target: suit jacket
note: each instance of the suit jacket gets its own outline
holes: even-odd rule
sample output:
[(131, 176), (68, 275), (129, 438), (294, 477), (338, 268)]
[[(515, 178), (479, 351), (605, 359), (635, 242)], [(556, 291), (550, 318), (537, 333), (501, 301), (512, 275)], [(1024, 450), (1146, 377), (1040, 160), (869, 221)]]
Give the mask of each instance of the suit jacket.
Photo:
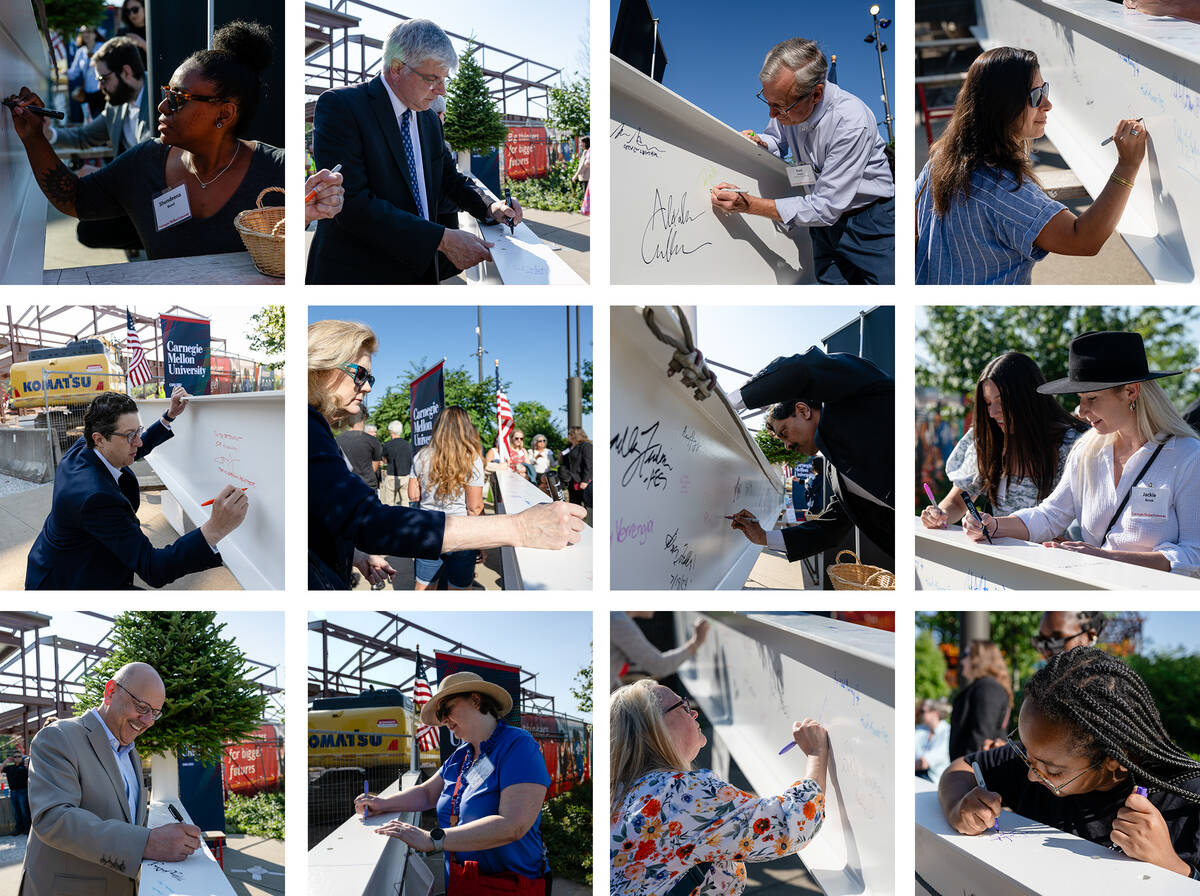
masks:
[[(823, 403), (815, 439), (817, 449), (832, 469), (828, 473), (834, 494), (821, 518), (782, 530), (789, 561), (808, 556), (837, 545), (852, 526), (857, 527), (875, 544), (894, 556), (894, 380), (870, 361), (845, 353), (827, 354), (814, 347), (804, 354), (776, 359), (742, 387), (741, 395), (746, 407), (761, 407), (783, 401), (806, 399)], [(847, 488), (842, 477), (847, 477), (886, 507), (859, 495)]]
[(148, 807), (136, 748), (125, 759), (133, 764), (138, 782), (136, 818), (130, 817), (122, 776), (102, 724), (91, 714), (59, 721), (41, 730), (33, 739), (30, 751), (29, 801), (32, 826), (24, 860), (19, 896), (136, 896), (137, 880), (149, 832), (146, 826)]
[[(344, 208), (335, 218), (320, 220), (308, 254), (307, 282), (326, 284), (436, 284), (438, 280), (436, 254), (446, 227), (420, 216), (410, 183), (408, 163), (403, 150), (399, 125), (386, 87), (380, 75), (366, 83), (330, 90), (319, 96), (314, 113), (313, 148), (318, 169), (342, 165)], [(428, 207), (435, 217), (445, 196), (481, 221), (490, 217), (488, 199), (471, 181), (456, 170), (453, 156), (447, 151), (440, 122), (434, 111), (416, 113)]]
[[(56, 128), (56, 139), (53, 145), (59, 149), (77, 149), (108, 146), (117, 154), (122, 141), (125, 119), (129, 105), (123, 104), (115, 106), (107, 103), (102, 113), (83, 125), (70, 127)], [(136, 144), (153, 138), (157, 134), (150, 129), (148, 100), (150, 89), (147, 82), (143, 88), (136, 133)], [(131, 149), (132, 145), (124, 148)]]
[(309, 589), (350, 589), (354, 548), (381, 555), (437, 559), (441, 552), (445, 526), (445, 513), (381, 504), (376, 491), (350, 470), (346, 459), (336, 443), (328, 422), (311, 405), (308, 409), (309, 456), (308, 471), (309, 528), (308, 535)]
[[(61, 459), (55, 475), (52, 509), (29, 554), (25, 589), (131, 589), (135, 572), (151, 587), (161, 587), (184, 575), (221, 565), (221, 556), (212, 550), (199, 529), (191, 531), (166, 548), (156, 549), (142, 531), (136, 513), (137, 506), (122, 491), (101, 458), (80, 437)], [(173, 436), (169, 429), (157, 421), (145, 432), (137, 460), (147, 455), (155, 447)]]

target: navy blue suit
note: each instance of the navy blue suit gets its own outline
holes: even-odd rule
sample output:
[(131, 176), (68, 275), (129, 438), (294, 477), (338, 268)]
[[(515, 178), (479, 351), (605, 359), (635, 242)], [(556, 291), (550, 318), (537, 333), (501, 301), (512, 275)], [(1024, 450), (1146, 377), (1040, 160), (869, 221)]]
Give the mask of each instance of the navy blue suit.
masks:
[(381, 504), (375, 491), (350, 470), (326, 420), (311, 405), (308, 409), (309, 453), (309, 550), (309, 589), (349, 589), (351, 580), (354, 548), (373, 554), (431, 559), (440, 557), (445, 527), (445, 513)]
[[(311, 284), (436, 284), (439, 280), (437, 249), (447, 228), (433, 220), (421, 217), (414, 197), (397, 117), (381, 75), (368, 82), (327, 91), (319, 97), (314, 112), (313, 149), (318, 170), (342, 164), (344, 207), (334, 218), (320, 220), (309, 251), (306, 281)], [(479, 220), (490, 219), (489, 203), (471, 181), (456, 170), (454, 158), (445, 145), (438, 115), (428, 110), (416, 113), (426, 196), (435, 218), (445, 196)], [(441, 266), (450, 264), (443, 256)]]
[[(55, 476), (52, 509), (28, 556), (25, 589), (72, 589), (105, 590), (132, 589), (135, 571), (151, 587), (161, 587), (184, 575), (222, 565), (221, 556), (213, 551), (198, 528), (164, 548), (156, 549), (142, 531), (136, 514), (138, 499), (136, 489), (125, 495), (104, 462), (81, 436), (60, 460)], [(139, 460), (174, 434), (157, 420), (143, 435), (143, 444), (136, 455)]]
[[(834, 493), (821, 518), (782, 529), (789, 562), (835, 547), (854, 526), (888, 554), (894, 557), (894, 380), (872, 362), (847, 353), (827, 354), (814, 347), (804, 354), (774, 360), (741, 388), (740, 394), (747, 408), (765, 407), (781, 401), (806, 400), (823, 402), (814, 445), (837, 475), (830, 475)], [(841, 476), (846, 476), (887, 507), (883, 507), (843, 487)]]

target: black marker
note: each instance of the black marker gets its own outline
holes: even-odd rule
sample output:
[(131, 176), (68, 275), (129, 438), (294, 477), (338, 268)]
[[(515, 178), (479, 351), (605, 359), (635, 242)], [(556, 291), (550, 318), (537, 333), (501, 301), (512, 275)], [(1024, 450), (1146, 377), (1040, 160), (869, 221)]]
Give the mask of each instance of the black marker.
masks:
[[(513, 207), (512, 204), (511, 190), (506, 187), (505, 194), (505, 202), (507, 207), (511, 209)], [(510, 229), (510, 234), (515, 233), (515, 224), (513, 218), (506, 218), (505, 223), (507, 223)]]
[(170, 812), (177, 822), (181, 823), (185, 823), (184, 819), (179, 812), (172, 803), (168, 803), (168, 808)]
[(965, 495), (965, 503), (968, 511), (974, 520), (979, 523), (989, 544), (994, 544), (988, 531), (978, 510), (974, 505), (973, 500), (969, 495)]
[(18, 101), (6, 99), (2, 101), (4, 105), (10, 108), (22, 108), (27, 111), (35, 114), (60, 120), (65, 119), (65, 113), (59, 111), (47, 109), (42, 107), (30, 105), (23, 105)]

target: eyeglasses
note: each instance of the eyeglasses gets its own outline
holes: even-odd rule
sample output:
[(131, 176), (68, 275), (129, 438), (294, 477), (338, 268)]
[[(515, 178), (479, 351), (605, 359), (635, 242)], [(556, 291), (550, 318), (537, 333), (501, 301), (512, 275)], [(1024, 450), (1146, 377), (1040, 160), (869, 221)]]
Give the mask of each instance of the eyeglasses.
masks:
[(812, 95), (813, 91), (804, 94), (791, 104), (785, 108), (771, 102), (766, 99), (764, 95), (765, 88), (757, 93), (756, 97), (769, 107), (770, 111), (774, 112), (777, 117), (785, 115), (798, 104)]
[(113, 432), (107, 437), (110, 438), (120, 436), (126, 439), (131, 446), (144, 432), (144, 427), (139, 426), (137, 429), (126, 432)]
[(339, 366), (340, 369), (352, 378), (357, 389), (361, 389), (364, 384), (374, 385), (375, 381), (375, 377), (371, 374), (369, 369), (360, 365), (352, 363), (348, 363)]
[(1052, 784), (1047, 777), (1035, 768), (1019, 741), (1018, 732), (1018, 727), (1008, 734), (1008, 743), (1027, 766), (1040, 780), (1045, 786), (1058, 796), (1075, 781), (1101, 764), (1105, 760), (1102, 758), (1061, 785)]
[(405, 67), (422, 79), (429, 88), (433, 89), (439, 86), (445, 87), (446, 83), (446, 78), (433, 75), (427, 75), (419, 71), (406, 63), (400, 63)]
[(678, 708), (683, 707), (687, 713), (691, 713), (695, 711), (688, 697), (684, 697), (663, 712), (664, 717), (670, 712)]
[(155, 709), (149, 704), (141, 700), (118, 682), (114, 681), (114, 684), (128, 695), (132, 700), (135, 708), (140, 715), (151, 715), (155, 721), (159, 720), (163, 714), (163, 708)]
[(449, 716), (449, 707), (459, 698), (455, 697), (451, 697), (441, 703), (436, 710), (435, 715), (439, 723), (444, 723)]
[(188, 101), (197, 101), (213, 103), (220, 103), (227, 102), (227, 98), (191, 94), (168, 86), (160, 86), (162, 97), (171, 113), (177, 113)]
[(1029, 93), (1029, 103), (1031, 107), (1037, 108), (1042, 104), (1043, 100), (1048, 100), (1050, 86), (1049, 82), (1043, 82), (1043, 84), (1032, 89)]
[(1086, 633), (1081, 631), (1075, 634), (1057, 637), (1046, 637), (1039, 634), (1031, 636), (1031, 643), (1035, 649), (1044, 654), (1055, 654), (1063, 652), (1068, 642), (1084, 637)]
[(512, 441), (517, 442), (523, 442), (525, 438), (517, 436), (512, 437)]

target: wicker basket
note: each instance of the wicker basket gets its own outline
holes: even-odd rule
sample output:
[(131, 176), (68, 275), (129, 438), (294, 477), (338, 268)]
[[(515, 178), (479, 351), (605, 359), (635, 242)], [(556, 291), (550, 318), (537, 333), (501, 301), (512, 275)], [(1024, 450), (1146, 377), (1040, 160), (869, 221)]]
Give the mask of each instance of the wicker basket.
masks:
[[(859, 563), (857, 555), (853, 551), (843, 550), (837, 555), (835, 564), (831, 565), (826, 571), (833, 584), (834, 590), (866, 590), (871, 591), (894, 590), (895, 586), (894, 574), (876, 566)], [(848, 563), (841, 561), (844, 555), (849, 555), (853, 561)]]
[(234, 225), (258, 270), (265, 275), (280, 278), (285, 277), (285, 210), (283, 206), (265, 207), (261, 204), (265, 195), (273, 191), (285, 193), (280, 187), (268, 187), (258, 194), (255, 208), (241, 212), (235, 217)]

